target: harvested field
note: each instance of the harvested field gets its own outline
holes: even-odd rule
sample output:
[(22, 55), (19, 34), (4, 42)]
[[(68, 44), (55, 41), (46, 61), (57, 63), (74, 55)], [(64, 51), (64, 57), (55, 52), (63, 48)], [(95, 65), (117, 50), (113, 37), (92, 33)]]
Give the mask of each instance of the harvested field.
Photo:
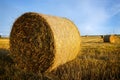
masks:
[(0, 50), (0, 69), (0, 79), (2, 80), (9, 79), (14, 80), (12, 79), (21, 80), (27, 79), (32, 80), (46, 80), (44, 79), (53, 80), (120, 80), (120, 48), (120, 44), (116, 43), (118, 44), (104, 43), (100, 36), (94, 37), (89, 36), (87, 37), (81, 37), (81, 52), (76, 59), (66, 63), (66, 64), (59, 66), (58, 68), (51, 72), (47, 74), (40, 74), (42, 73), (37, 74), (30, 72), (32, 73), (27, 72), (23, 72), (19, 70), (15, 69), (14, 64), (12, 61), (10, 56), (5, 55), (1, 55), (3, 53), (8, 53), (9, 55), (9, 52), (5, 50)]
[(9, 39), (5, 38), (7, 39), (4, 38), (0, 38), (0, 48), (7, 49), (9, 49)]

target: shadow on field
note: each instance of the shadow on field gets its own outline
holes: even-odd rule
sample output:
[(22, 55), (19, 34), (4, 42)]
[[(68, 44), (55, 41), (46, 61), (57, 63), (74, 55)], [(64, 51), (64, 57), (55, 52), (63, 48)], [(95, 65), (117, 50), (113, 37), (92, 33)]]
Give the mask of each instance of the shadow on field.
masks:
[(4, 54), (2, 53), (7, 54), (9, 53), (9, 50), (0, 48), (0, 54)]
[[(9, 50), (4, 49), (0, 49), (0, 61), (6, 63), (13, 63), (13, 61), (9, 55)], [(3, 65), (2, 64), (2, 66), (3, 66)]]

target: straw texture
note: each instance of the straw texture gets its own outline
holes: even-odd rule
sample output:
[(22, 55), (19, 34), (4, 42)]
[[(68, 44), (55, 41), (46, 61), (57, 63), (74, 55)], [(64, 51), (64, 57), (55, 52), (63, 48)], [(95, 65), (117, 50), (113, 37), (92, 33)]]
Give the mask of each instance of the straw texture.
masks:
[(13, 25), (10, 36), (10, 50), (17, 67), (26, 71), (39, 72), (49, 72), (51, 71), (60, 65), (72, 60), (76, 57), (80, 50), (80, 43), (81, 41), (79, 32), (75, 25), (69, 20), (65, 18), (62, 18), (48, 15), (40, 14), (32, 12), (30, 12), (22, 15), (17, 19)]

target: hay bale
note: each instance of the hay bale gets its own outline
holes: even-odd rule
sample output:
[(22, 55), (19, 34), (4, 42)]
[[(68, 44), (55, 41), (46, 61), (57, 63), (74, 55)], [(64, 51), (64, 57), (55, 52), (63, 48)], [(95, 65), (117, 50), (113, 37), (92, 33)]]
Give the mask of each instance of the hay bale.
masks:
[(104, 38), (104, 35), (99, 36), (102, 38)]
[(39, 72), (49, 72), (56, 68), (58, 66), (72, 60), (76, 57), (80, 50), (80, 35), (78, 30), (74, 24), (69, 20), (65, 18), (63, 18), (47, 15), (30, 12), (24, 14), (17, 19), (13, 25), (10, 36), (10, 50), (14, 60), (17, 64), (17, 67), (26, 71)]
[(106, 42), (115, 43), (116, 41), (116, 36), (112, 35), (106, 35), (103, 37), (103, 41)]

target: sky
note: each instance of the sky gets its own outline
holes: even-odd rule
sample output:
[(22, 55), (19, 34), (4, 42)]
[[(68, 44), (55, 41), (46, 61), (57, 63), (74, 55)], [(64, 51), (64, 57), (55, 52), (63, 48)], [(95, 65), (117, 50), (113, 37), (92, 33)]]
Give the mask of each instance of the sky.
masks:
[(95, 35), (116, 34), (120, 34), (120, 0), (0, 0), (0, 35), (2, 35), (9, 36), (12, 28), (12, 26), (15, 20), (24, 13), (27, 12), (35, 12), (39, 13), (52, 15), (61, 17), (65, 17), (69, 19), (74, 22), (74, 23), (78, 28), (80, 32), (81, 35)]

